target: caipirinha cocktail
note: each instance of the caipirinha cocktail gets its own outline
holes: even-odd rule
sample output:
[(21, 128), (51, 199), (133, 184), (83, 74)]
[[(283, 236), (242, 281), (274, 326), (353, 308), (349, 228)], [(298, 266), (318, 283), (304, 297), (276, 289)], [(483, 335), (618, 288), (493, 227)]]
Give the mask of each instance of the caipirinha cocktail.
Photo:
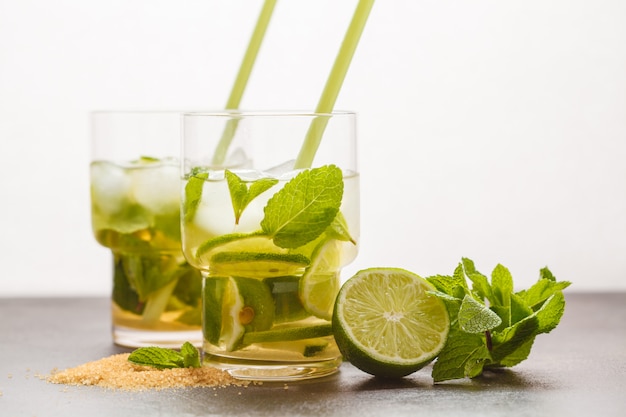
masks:
[[(186, 177), (183, 195), (183, 246), (186, 257), (192, 265), (203, 272), (203, 327), (205, 360), (228, 366), (263, 364), (268, 365), (289, 363), (300, 364), (329, 362), (328, 368), (334, 370), (340, 361), (340, 356), (332, 335), (330, 323), (335, 298), (340, 286), (340, 270), (356, 257), (359, 232), (359, 178), (357, 172), (345, 171), (334, 165), (327, 165), (318, 168), (295, 170), (275, 174), (256, 170), (192, 168)], [(234, 374), (241, 377), (255, 377), (249, 373)], [(286, 377), (278, 372), (277, 379)]]
[(178, 158), (162, 158), (140, 157), (135, 160), (122, 163), (103, 160), (97, 160), (91, 163), (91, 192), (92, 226), (96, 240), (104, 246), (110, 248), (113, 254), (114, 270), (112, 299), (114, 336), (116, 343), (134, 346), (148, 344), (167, 345), (180, 343), (175, 334), (182, 331), (181, 337), (189, 338), (190, 332), (199, 332), (201, 317), (201, 280), (199, 272), (187, 264), (182, 253), (180, 225), (180, 180)]

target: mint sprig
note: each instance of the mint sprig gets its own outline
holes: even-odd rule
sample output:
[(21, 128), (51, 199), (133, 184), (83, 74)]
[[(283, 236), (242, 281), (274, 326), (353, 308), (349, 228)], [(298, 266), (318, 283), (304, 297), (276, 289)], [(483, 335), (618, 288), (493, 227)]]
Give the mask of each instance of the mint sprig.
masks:
[(225, 175), (228, 185), (235, 217), (235, 222), (237, 225), (244, 210), (252, 200), (278, 183), (278, 179), (268, 178), (262, 178), (254, 181), (249, 184), (234, 173), (226, 169)]
[(200, 168), (195, 168), (191, 173), (185, 186), (184, 192), (185, 194), (185, 203), (184, 212), (186, 221), (192, 221), (194, 217), (200, 202), (204, 185), (209, 176), (208, 172), (202, 172)]
[(451, 276), (436, 275), (426, 279), (437, 288), (433, 293), (441, 298), (446, 305), (451, 319), (451, 329), (445, 346), (433, 367), (432, 375), (435, 382), (464, 378), (473, 378), (482, 374), (485, 369), (503, 367), (510, 367), (518, 364), (527, 358), (537, 335), (550, 332), (557, 326), (564, 312), (565, 300), (562, 291), (571, 284), (566, 281), (557, 281), (548, 268), (541, 269), (539, 280), (527, 290), (515, 292), (513, 279), (509, 270), (501, 265), (497, 265), (492, 272), (490, 279), (476, 270), (473, 261), (464, 257)]
[(305, 170), (292, 179), (279, 191), (271, 197), (264, 209), (264, 218), (261, 222), (261, 226), (264, 233), (272, 238), (275, 245), (284, 248), (296, 248), (314, 240), (326, 230), (336, 217), (340, 207), (343, 195), (343, 175), (341, 169), (334, 165), (327, 165), (322, 167)]
[(166, 348), (152, 346), (139, 348), (133, 351), (128, 357), (128, 361), (137, 365), (150, 366), (159, 369), (184, 368), (201, 368), (199, 352), (191, 343), (185, 342), (181, 347), (180, 351)]

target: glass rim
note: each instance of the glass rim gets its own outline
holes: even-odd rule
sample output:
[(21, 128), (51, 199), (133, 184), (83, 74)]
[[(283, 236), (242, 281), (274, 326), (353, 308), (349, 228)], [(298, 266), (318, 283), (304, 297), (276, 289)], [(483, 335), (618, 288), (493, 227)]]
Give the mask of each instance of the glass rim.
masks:
[(297, 117), (319, 117), (356, 116), (356, 111), (344, 110), (334, 110), (330, 112), (318, 112), (314, 110), (257, 110), (223, 109), (222, 110), (208, 111), (191, 111), (182, 113), (182, 117), (270, 117), (274, 116)]
[(153, 110), (149, 109), (141, 109), (137, 110), (133, 109), (128, 110), (122, 109), (108, 110), (106, 109), (90, 110), (89, 113), (91, 115), (126, 115), (124, 114), (132, 115), (134, 114), (139, 115), (146, 114), (144, 115), (155, 114), (180, 114), (200, 112), (199, 110), (177, 110), (157, 109)]

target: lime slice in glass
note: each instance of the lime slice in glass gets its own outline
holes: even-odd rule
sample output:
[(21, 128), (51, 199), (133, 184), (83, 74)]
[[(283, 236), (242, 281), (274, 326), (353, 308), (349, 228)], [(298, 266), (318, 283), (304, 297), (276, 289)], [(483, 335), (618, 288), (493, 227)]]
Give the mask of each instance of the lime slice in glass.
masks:
[(274, 320), (274, 302), (268, 286), (262, 281), (255, 279), (236, 277), (225, 278), (221, 277), (210, 277), (205, 279), (204, 288), (204, 304), (203, 329), (205, 339), (215, 345), (220, 346), (229, 351), (233, 350), (239, 347), (246, 332), (262, 332), (271, 328)]
[(264, 281), (270, 288), (275, 304), (275, 315), (274, 324), (296, 321), (306, 318), (310, 315), (303, 307), (298, 294), (300, 280), (300, 276), (282, 276), (264, 279)]
[(212, 274), (230, 276), (240, 276), (261, 279), (272, 277), (276, 277), (301, 273), (310, 262), (306, 256), (299, 254), (288, 254), (261, 252), (219, 252), (212, 256), (209, 262), (209, 267)]
[(299, 296), (304, 307), (309, 313), (325, 320), (331, 319), (336, 296), (340, 286), (339, 271), (341, 251), (340, 242), (334, 239), (330, 239), (321, 243), (313, 253), (312, 257), (311, 264), (307, 269), (301, 280), (299, 288)]
[(343, 285), (337, 297), (333, 317), (333, 331), (337, 344), (345, 359), (361, 370), (380, 377), (401, 377), (417, 371), (432, 361), (439, 353), (445, 345), (450, 325), (448, 313), (442, 301), (430, 293), (435, 287), (417, 275), (405, 270), (394, 268), (373, 268), (360, 271)]
[(250, 332), (245, 335), (243, 340), (245, 344), (256, 343), (279, 342), (291, 341), (318, 338), (332, 335), (332, 326), (329, 324), (321, 324), (319, 325), (297, 326), (279, 328), (266, 331), (262, 331)]
[(280, 248), (274, 245), (271, 239), (263, 235), (255, 233), (250, 234), (236, 233), (221, 235), (210, 239), (201, 244), (196, 251), (196, 256), (199, 261), (206, 264), (213, 255), (220, 252), (251, 252), (274, 253), (287, 253), (286, 249)]

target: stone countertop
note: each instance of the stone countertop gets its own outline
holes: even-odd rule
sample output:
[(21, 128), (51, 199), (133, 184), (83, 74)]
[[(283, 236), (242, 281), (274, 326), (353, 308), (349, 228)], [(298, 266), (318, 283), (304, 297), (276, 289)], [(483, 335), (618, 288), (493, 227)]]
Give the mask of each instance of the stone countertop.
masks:
[(0, 415), (5, 416), (222, 416), (385, 416), (569, 416), (626, 416), (626, 293), (578, 293), (566, 290), (566, 311), (560, 325), (550, 334), (538, 336), (529, 358), (514, 368), (487, 373), (480, 378), (433, 384), (429, 366), (401, 380), (385, 380), (372, 377), (344, 362), (336, 375), (307, 381), (220, 388), (196, 388), (133, 392), (109, 390), (97, 387), (69, 386), (50, 384), (40, 378), (56, 368), (65, 369), (118, 353), (131, 351), (112, 344), (110, 333), (109, 300), (105, 298), (0, 298)]

